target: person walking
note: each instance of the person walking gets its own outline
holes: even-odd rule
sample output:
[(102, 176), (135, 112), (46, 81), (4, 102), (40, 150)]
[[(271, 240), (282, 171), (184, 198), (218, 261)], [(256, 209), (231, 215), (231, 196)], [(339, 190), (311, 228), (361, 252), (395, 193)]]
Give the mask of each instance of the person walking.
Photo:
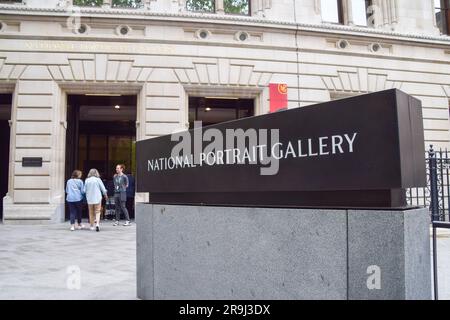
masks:
[(70, 223), (71, 225), (70, 230), (75, 232), (75, 220), (77, 220), (77, 229), (80, 230), (84, 228), (82, 224), (82, 206), (84, 191), (84, 185), (82, 179), (81, 181), (82, 173), (80, 170), (74, 170), (71, 176), (71, 179), (68, 180), (66, 184), (66, 191), (67, 195), (66, 200), (67, 200), (70, 214)]
[(113, 225), (116, 226), (119, 224), (120, 218), (120, 213), (123, 212), (125, 216), (125, 220), (124, 226), (129, 226), (131, 225), (128, 211), (126, 207), (127, 194), (126, 191), (129, 183), (128, 178), (123, 172), (126, 166), (122, 164), (118, 164), (116, 167), (116, 173), (113, 178), (114, 184), (114, 198), (116, 214), (116, 220)]
[[(106, 189), (101, 179), (100, 180), (100, 175), (97, 169), (91, 169), (85, 182), (84, 190), (86, 195), (86, 198), (88, 205), (89, 212), (90, 230), (100, 231), (99, 225), (100, 221), (101, 206), (102, 200), (102, 194), (106, 201), (108, 198)], [(95, 224), (95, 229), (94, 228), (94, 222)]]

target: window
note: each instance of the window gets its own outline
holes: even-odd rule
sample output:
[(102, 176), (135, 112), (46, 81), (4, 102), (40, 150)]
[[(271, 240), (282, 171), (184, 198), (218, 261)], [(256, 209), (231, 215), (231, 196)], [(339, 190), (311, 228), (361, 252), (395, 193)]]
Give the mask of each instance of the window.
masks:
[(250, 0), (186, 0), (186, 7), (187, 11), (196, 12), (217, 13), (221, 13), (237, 15), (250, 15)]
[(321, 0), (321, 10), (323, 22), (329, 23), (350, 25), (363, 26), (367, 27), (369, 26), (373, 26), (373, 21), (371, 17), (373, 13), (372, 0)]
[(353, 23), (358, 26), (368, 26), (369, 24), (369, 9), (372, 5), (372, 1), (370, 0), (351, 0), (352, 4)]
[(103, 4), (103, 0), (73, 0), (73, 5), (78, 6), (101, 6)]
[(450, 17), (450, 0), (434, 0), (434, 2), (436, 21), (437, 25), (440, 30), (442, 34), (450, 35), (450, 23), (449, 25)]
[(224, 0), (224, 10), (226, 14), (227, 14), (250, 15), (250, 5), (249, 0)]
[(109, 5), (111, 2), (111, 6), (117, 8), (139, 8), (143, 6), (142, 0), (114, 0), (110, 1), (100, 0), (73, 0), (73, 5), (77, 6), (81, 6), (96, 7), (101, 6), (105, 4)]
[(253, 116), (254, 114), (254, 99), (247, 99), (211, 97), (189, 97), (189, 121), (190, 129), (194, 128), (194, 121), (202, 121), (202, 126), (210, 125), (232, 120)]
[(321, 6), (322, 20), (325, 22), (331, 23), (342, 24), (344, 23), (343, 11), (342, 0), (321, 0)]
[(187, 0), (186, 3), (186, 7), (188, 11), (199, 12), (211, 12), (211, 13), (215, 12), (215, 1), (213, 0)]
[(141, 0), (113, 0), (112, 3), (112, 7), (117, 7), (134, 8), (139, 8), (143, 5)]

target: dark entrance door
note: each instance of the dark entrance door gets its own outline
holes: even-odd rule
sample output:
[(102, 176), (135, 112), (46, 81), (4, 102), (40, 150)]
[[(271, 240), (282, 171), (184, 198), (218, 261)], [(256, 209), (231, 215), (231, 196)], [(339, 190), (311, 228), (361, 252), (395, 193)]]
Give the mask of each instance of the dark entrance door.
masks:
[(10, 119), (12, 96), (11, 94), (0, 94), (0, 162), (2, 165), (2, 172), (0, 175), (0, 223), (3, 219), (3, 197), (7, 194), (8, 190), (9, 164), (10, 140), (10, 128), (8, 120)]
[(222, 122), (248, 117), (254, 115), (254, 99), (222, 98), (194, 97), (189, 97), (189, 121), (190, 129), (193, 129), (194, 121), (202, 121), (202, 125), (204, 126), (216, 124)]
[[(134, 175), (135, 171), (135, 153), (137, 96), (99, 96), (69, 95), (68, 100), (68, 116), (66, 162), (66, 180), (70, 177), (73, 170), (78, 169), (83, 172), (83, 179), (85, 179), (90, 169), (94, 168), (98, 170), (110, 196), (113, 196), (112, 178), (115, 172), (115, 166), (120, 163), (126, 165), (126, 173)], [(69, 213), (66, 207), (66, 218), (69, 219)], [(82, 216), (88, 217), (86, 209)], [(134, 218), (134, 212), (130, 211), (130, 216)], [(134, 198), (127, 201), (134, 203)]]

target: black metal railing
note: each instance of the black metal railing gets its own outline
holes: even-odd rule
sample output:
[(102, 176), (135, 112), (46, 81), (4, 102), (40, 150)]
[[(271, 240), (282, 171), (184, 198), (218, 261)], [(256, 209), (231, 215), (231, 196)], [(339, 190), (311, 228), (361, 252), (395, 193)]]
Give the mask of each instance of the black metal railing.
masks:
[(421, 188), (413, 188), (407, 190), (408, 205), (429, 207), (432, 221), (450, 221), (450, 152), (447, 150), (434, 150), (432, 144), (426, 154), (427, 187)]
[(432, 222), (432, 249), (433, 261), (433, 283), (434, 299), (438, 301), (438, 273), (437, 242), (437, 229), (439, 228), (446, 229), (450, 229), (450, 223), (448, 222), (443, 222), (436, 221)]
[(447, 150), (434, 150), (432, 144), (426, 154), (427, 187), (423, 188), (413, 188), (407, 190), (407, 199), (409, 204), (416, 206), (424, 206), (429, 208), (431, 216), (432, 235), (433, 279), (434, 299), (438, 301), (438, 272), (437, 249), (437, 228), (450, 229), (450, 178), (450, 152)]

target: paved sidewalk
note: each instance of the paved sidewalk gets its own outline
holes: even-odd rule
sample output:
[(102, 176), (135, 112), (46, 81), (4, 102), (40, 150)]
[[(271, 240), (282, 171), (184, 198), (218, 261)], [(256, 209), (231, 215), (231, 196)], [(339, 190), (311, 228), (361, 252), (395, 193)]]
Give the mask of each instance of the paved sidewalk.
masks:
[[(437, 262), (438, 270), (438, 286), (439, 290), (438, 294), (439, 300), (450, 300), (450, 230), (446, 229), (437, 229), (437, 252), (438, 264)], [(430, 247), (432, 251), (432, 246), (430, 246)], [(432, 232), (430, 229), (430, 234)]]
[[(114, 227), (110, 221), (103, 223), (100, 232), (85, 230), (70, 232), (68, 223), (45, 226), (24, 226), (0, 225), (0, 299), (136, 299), (136, 227), (134, 223), (131, 227), (118, 226)], [(450, 230), (439, 229), (438, 237), (439, 299), (450, 299)], [(80, 273), (80, 289), (76, 289), (77, 285), (76, 277), (78, 269)]]
[[(102, 224), (100, 232), (85, 230), (69, 232), (69, 223), (45, 226), (41, 225), (33, 226), (0, 225), (0, 299), (136, 299), (136, 228), (135, 224), (129, 227), (119, 226), (115, 227), (108, 221)], [(78, 282), (77, 274), (81, 274)], [(81, 288), (76, 289), (79, 283)]]

